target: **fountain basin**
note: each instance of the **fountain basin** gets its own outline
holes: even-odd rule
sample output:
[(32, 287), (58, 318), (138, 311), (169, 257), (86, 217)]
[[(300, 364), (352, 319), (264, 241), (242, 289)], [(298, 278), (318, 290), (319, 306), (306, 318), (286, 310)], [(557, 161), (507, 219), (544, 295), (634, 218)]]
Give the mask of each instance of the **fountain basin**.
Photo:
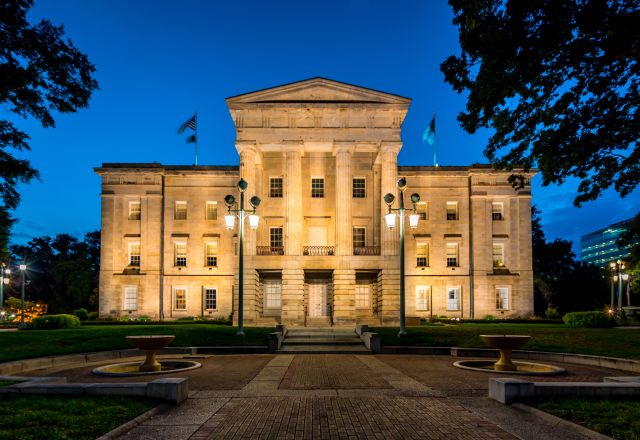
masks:
[(131, 362), (119, 363), (98, 367), (92, 370), (93, 374), (102, 376), (121, 377), (125, 377), (149, 375), (155, 375), (179, 372), (188, 371), (202, 367), (200, 363), (194, 361), (180, 360), (159, 360), (160, 369), (155, 371), (141, 371), (140, 368), (143, 362)]
[(517, 368), (511, 359), (511, 351), (525, 344), (532, 337), (523, 335), (480, 335), (480, 338), (484, 341), (486, 345), (492, 348), (498, 349), (500, 353), (500, 359), (494, 363), (494, 370), (499, 371), (517, 371)]
[(165, 347), (175, 339), (175, 335), (147, 335), (145, 336), (126, 336), (127, 341), (138, 348), (145, 351), (146, 357), (145, 361), (139, 366), (139, 372), (154, 372), (161, 371), (162, 368), (160, 363), (156, 359), (156, 351)]
[(513, 362), (515, 369), (511, 370), (497, 370), (493, 361), (489, 360), (464, 360), (455, 362), (454, 366), (464, 369), (483, 372), (501, 374), (536, 376), (550, 376), (562, 374), (566, 372), (564, 368), (553, 366), (553, 365), (529, 362), (525, 362), (517, 361)]

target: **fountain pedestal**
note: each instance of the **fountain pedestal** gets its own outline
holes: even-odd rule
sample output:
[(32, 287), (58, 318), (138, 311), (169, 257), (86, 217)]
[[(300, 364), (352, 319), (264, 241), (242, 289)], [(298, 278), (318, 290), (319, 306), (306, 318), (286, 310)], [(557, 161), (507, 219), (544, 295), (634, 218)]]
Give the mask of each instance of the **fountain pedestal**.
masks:
[(492, 348), (498, 349), (500, 353), (500, 358), (494, 365), (494, 369), (497, 371), (516, 371), (517, 367), (511, 359), (512, 350), (518, 348), (528, 342), (531, 337), (522, 335), (480, 335), (481, 339), (485, 342), (486, 345)]
[(146, 359), (139, 367), (139, 372), (154, 372), (161, 371), (162, 365), (156, 360), (156, 352), (166, 346), (174, 340), (176, 336), (170, 335), (154, 335), (150, 336), (126, 336), (127, 341), (138, 348), (144, 351), (146, 355)]

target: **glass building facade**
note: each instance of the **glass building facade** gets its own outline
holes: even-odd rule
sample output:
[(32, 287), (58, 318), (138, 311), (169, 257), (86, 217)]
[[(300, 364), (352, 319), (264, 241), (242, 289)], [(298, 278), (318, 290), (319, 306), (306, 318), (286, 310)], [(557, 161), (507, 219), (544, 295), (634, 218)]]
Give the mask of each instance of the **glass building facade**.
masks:
[(618, 259), (625, 259), (630, 254), (631, 245), (623, 248), (618, 247), (617, 241), (622, 232), (623, 232), (632, 219), (628, 219), (617, 223), (612, 224), (604, 228), (592, 232), (582, 236), (580, 241), (581, 253), (581, 260), (586, 263), (590, 263), (600, 267), (606, 267), (609, 263)]

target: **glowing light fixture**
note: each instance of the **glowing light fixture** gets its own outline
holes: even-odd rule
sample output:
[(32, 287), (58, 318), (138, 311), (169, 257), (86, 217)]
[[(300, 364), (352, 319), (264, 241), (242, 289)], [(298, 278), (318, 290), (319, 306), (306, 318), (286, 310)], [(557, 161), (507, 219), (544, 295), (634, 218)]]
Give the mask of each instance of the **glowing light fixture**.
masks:
[(224, 216), (226, 228), (229, 229), (229, 230), (234, 228), (235, 222), (235, 215), (234, 215), (229, 214)]
[(412, 214), (410, 215), (409, 216), (409, 220), (410, 226), (412, 229), (416, 229), (418, 227), (419, 219), (419, 214)]
[(385, 220), (386, 224), (389, 229), (393, 229), (395, 226), (396, 216), (397, 215), (393, 213), (389, 213), (385, 215)]
[(254, 230), (258, 227), (259, 221), (259, 216), (255, 214), (252, 214), (248, 216), (249, 220), (249, 224), (250, 228)]

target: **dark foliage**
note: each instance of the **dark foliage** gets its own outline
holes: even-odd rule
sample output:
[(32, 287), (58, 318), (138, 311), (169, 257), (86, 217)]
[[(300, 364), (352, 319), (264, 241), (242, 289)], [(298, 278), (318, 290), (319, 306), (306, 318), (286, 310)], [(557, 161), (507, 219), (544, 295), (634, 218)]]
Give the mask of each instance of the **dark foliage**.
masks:
[[(640, 101), (640, 5), (636, 0), (544, 0), (535, 2), (516, 0), (449, 0), (455, 15), (453, 22), (459, 27), (461, 54), (448, 57), (440, 66), (446, 80), (459, 93), (468, 93), (466, 111), (457, 116), (462, 127), (471, 134), (482, 128), (492, 128), (493, 132), (484, 153), (498, 168), (539, 167), (544, 184), (561, 183), (570, 175), (581, 180), (574, 204), (596, 199), (603, 190), (612, 186), (623, 196), (627, 195), (640, 183), (640, 118), (637, 111)], [(510, 179), (515, 186), (522, 185), (523, 177), (515, 175)]]
[[(33, 118), (41, 123), (43, 127), (55, 127), (53, 112), (68, 113), (87, 107), (91, 94), (99, 86), (93, 76), (95, 69), (86, 56), (77, 49), (70, 40), (64, 38), (63, 26), (54, 26), (49, 20), (43, 20), (36, 24), (30, 24), (25, 17), (33, 4), (33, 0), (0, 0), (0, 104), (3, 109), (24, 118)], [(15, 127), (12, 122), (0, 119), (0, 257), (6, 256), (9, 231), (12, 220), (9, 213), (19, 205), (20, 197), (16, 187), (21, 183), (27, 183), (39, 175), (26, 159), (13, 157), (11, 150), (18, 151), (29, 150), (29, 136)]]
[[(79, 240), (67, 234), (59, 234), (53, 238), (46, 236), (33, 239), (26, 245), (15, 245), (11, 247), (13, 261), (24, 262), (28, 265), (27, 276), (29, 284), (26, 290), (26, 295), (30, 300), (45, 302), (52, 313), (70, 313), (80, 308), (91, 310), (97, 310), (100, 245), (100, 234), (98, 230), (86, 234), (83, 240)], [(9, 286), (8, 292), (15, 296), (19, 294), (19, 286), (15, 282)]]
[(566, 314), (563, 318), (564, 323), (570, 327), (593, 328), (609, 328), (615, 326), (616, 322), (614, 318), (601, 311), (585, 311), (581, 312), (573, 312)]
[(631, 246), (630, 251), (629, 261), (627, 261), (627, 272), (629, 272), (631, 276), (631, 288), (634, 294), (640, 292), (640, 212), (638, 212), (627, 227), (626, 231), (621, 234), (619, 238), (618, 245), (621, 247)]

